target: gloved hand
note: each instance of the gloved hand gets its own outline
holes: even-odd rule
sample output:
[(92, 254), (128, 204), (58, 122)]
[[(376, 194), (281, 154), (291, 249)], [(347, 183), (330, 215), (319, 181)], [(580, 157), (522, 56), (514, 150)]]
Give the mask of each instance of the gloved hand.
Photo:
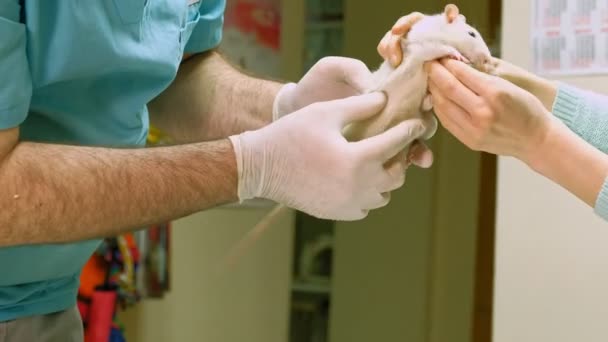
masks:
[(310, 105), (261, 129), (230, 137), (234, 147), (238, 168), (238, 194), (241, 201), (253, 198), (269, 199), (323, 219), (344, 220), (356, 220), (366, 217), (369, 211), (387, 205), (390, 199), (390, 192), (404, 185), (406, 163), (392, 161), (410, 143), (424, 134), (427, 129), (426, 123), (419, 119), (406, 121), (377, 136), (356, 142), (348, 142), (342, 134), (343, 128), (352, 122), (369, 118), (379, 113), (386, 104), (386, 96), (380, 92)]
[[(273, 108), (273, 120), (275, 121), (284, 116), (316, 102), (320, 102), (341, 99), (362, 94), (371, 87), (371, 78), (372, 74), (364, 63), (356, 59), (340, 57), (325, 57), (315, 64), (298, 83), (290, 83), (283, 86), (275, 98)], [(407, 165), (411, 164), (428, 169), (433, 163), (433, 152), (420, 142), (414, 142), (406, 157)]]
[(363, 94), (366, 89), (370, 88), (371, 78), (371, 72), (364, 63), (356, 59), (340, 57), (327, 57), (318, 61), (306, 74), (298, 83), (290, 83), (283, 86), (277, 95), (274, 101), (273, 112), (273, 120), (276, 120), (285, 115), (296, 111), (313, 103), (341, 99), (352, 96)]

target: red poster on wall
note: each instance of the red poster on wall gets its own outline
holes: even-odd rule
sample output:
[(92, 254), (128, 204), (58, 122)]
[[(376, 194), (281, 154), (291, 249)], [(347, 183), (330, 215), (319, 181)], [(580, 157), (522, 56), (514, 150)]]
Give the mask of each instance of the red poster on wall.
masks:
[(225, 18), (224, 38), (220, 49), (232, 62), (247, 70), (251, 71), (261, 76), (279, 77), (280, 61), (281, 13), (280, 0), (234, 0), (227, 3)]

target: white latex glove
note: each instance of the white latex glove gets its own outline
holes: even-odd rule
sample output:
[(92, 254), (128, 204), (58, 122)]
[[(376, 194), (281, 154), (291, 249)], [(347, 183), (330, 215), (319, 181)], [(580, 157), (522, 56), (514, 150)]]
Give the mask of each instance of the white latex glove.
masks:
[(296, 111), (313, 103), (334, 100), (362, 94), (365, 90), (370, 88), (371, 78), (371, 72), (364, 63), (356, 59), (340, 57), (325, 57), (317, 62), (298, 83), (290, 83), (283, 86), (275, 98), (273, 109), (273, 119), (276, 120), (285, 115)]
[(385, 95), (380, 92), (310, 105), (261, 129), (230, 137), (234, 147), (238, 168), (238, 194), (241, 201), (253, 198), (263, 198), (275, 201), (322, 219), (343, 220), (356, 220), (366, 217), (369, 211), (387, 205), (390, 199), (390, 192), (401, 187), (405, 181), (406, 162), (391, 162), (394, 157), (403, 152), (406, 146), (424, 134), (428, 128), (422, 120), (417, 119), (406, 121), (377, 136), (356, 142), (348, 142), (342, 134), (344, 127), (354, 121), (367, 119), (380, 112), (386, 103)]
[[(273, 122), (284, 116), (316, 102), (320, 102), (341, 99), (362, 94), (371, 87), (371, 78), (372, 74), (364, 63), (356, 59), (341, 57), (325, 57), (317, 62), (298, 83), (288, 83), (282, 87), (275, 98), (273, 108)], [(424, 168), (430, 167), (433, 162), (433, 153), (424, 143), (416, 141), (411, 148), (407, 157), (408, 163)]]

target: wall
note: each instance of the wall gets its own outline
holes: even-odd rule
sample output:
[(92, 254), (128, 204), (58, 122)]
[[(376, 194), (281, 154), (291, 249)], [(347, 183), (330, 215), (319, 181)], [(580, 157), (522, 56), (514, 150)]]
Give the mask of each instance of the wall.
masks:
[[(545, 341), (560, 342), (581, 341), (596, 342), (608, 340), (608, 271), (608, 226), (595, 217), (591, 209), (557, 186), (530, 171), (524, 165), (510, 158), (499, 158), (496, 277), (494, 320), (494, 342), (530, 342)], [(503, 55), (505, 59), (527, 68), (531, 66), (531, 57), (527, 48), (522, 48), (522, 44), (528, 44), (530, 5), (530, 0), (504, 0), (503, 17)], [(587, 88), (608, 93), (608, 77), (569, 78), (565, 81)]]
[(218, 267), (230, 248), (262, 218), (266, 210), (232, 209), (217, 209), (198, 214), (175, 222), (171, 247), (171, 291), (165, 298), (158, 300), (146, 300), (120, 316), (127, 326), (127, 341), (133, 342), (193, 341), (252, 342), (285, 342), (287, 338), (289, 289), (291, 281), (291, 256), (293, 233), (293, 214), (289, 213), (281, 217), (231, 269)]
[[(428, 295), (431, 258), (430, 253), (432, 234), (429, 228), (432, 222), (430, 206), (433, 173), (416, 170), (409, 173), (405, 188), (393, 194), (392, 203), (386, 208), (373, 212), (368, 219), (360, 222), (336, 224), (330, 327), (330, 342), (403, 341), (426, 341), (428, 330)], [(353, 0), (346, 2), (345, 55), (363, 60), (373, 69), (381, 63), (375, 49), (380, 39), (393, 22), (403, 13), (410, 12), (408, 2), (384, 0), (376, 0), (374, 10), (370, 10), (370, 3)]]

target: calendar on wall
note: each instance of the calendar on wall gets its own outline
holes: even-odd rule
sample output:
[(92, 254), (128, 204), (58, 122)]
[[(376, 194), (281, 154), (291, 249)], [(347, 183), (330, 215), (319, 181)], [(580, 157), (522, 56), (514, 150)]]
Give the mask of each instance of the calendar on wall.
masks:
[(608, 0), (533, 0), (531, 3), (532, 7), (531, 30), (531, 47), (533, 58), (533, 66), (537, 74), (560, 76), (608, 73)]

